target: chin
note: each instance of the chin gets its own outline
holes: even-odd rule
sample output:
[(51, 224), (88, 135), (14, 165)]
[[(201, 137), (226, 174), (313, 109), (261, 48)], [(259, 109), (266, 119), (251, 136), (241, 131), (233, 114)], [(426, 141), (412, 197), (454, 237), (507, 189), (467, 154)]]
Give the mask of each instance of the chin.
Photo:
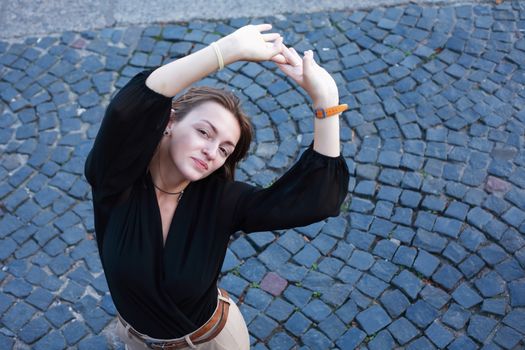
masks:
[(189, 181), (194, 182), (199, 180), (205, 177), (207, 175), (202, 174), (188, 173), (189, 174), (184, 174), (184, 178)]
[(194, 182), (204, 178), (211, 174), (207, 172), (201, 172), (197, 171), (194, 169), (186, 169), (188, 170), (184, 172), (183, 175), (187, 180)]

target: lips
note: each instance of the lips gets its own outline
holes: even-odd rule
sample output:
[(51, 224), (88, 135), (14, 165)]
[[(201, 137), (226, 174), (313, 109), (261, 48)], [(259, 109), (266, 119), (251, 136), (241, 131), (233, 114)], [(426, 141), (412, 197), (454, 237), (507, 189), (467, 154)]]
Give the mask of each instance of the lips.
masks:
[(208, 165), (203, 161), (199, 159), (192, 157), (191, 157), (197, 165), (197, 166), (203, 170), (208, 170)]

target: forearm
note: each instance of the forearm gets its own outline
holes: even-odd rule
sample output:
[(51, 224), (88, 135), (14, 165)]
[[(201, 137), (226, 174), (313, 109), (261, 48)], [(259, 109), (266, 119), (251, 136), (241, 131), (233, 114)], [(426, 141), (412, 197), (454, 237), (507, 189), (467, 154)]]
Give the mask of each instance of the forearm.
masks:
[[(314, 145), (313, 147), (315, 151), (324, 155), (332, 157), (336, 157), (340, 155), (340, 137), (339, 114), (322, 119), (314, 118)], [(313, 105), (314, 109), (332, 107), (339, 104), (339, 96), (333, 96), (314, 101)]]
[[(312, 100), (314, 109), (334, 107), (339, 104), (339, 95), (337, 85), (329, 73), (315, 62), (312, 49), (305, 51), (302, 59), (294, 49), (283, 46), (283, 55), (286, 60), (286, 64), (278, 64), (279, 68), (288, 76), (297, 82), (308, 94)], [(332, 157), (336, 157), (340, 155), (339, 116), (331, 116), (321, 119), (314, 117), (314, 140), (313, 149), (317, 152), (324, 155)]]
[[(150, 75), (146, 81), (146, 85), (151, 89), (167, 97), (173, 97), (194, 83), (204, 78), (219, 68), (218, 58), (213, 47), (210, 45), (194, 53), (166, 64), (158, 68)], [(236, 59), (233, 46), (231, 40), (226, 37), (219, 40), (217, 43), (223, 57), (225, 65), (234, 62)]]

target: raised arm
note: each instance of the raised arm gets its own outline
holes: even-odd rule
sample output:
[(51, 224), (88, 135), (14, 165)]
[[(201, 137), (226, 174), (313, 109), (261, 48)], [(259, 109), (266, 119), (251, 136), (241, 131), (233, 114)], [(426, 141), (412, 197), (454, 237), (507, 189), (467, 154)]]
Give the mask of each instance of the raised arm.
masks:
[(207, 76), (219, 68), (219, 54), (222, 58), (225, 66), (231, 63), (242, 60), (251, 61), (260, 61), (271, 60), (282, 63), (287, 62), (281, 54), (283, 48), (281, 36), (277, 33), (262, 34), (261, 32), (269, 30), (273, 27), (269, 24), (261, 24), (257, 25), (247, 25), (216, 41), (218, 52), (210, 45), (194, 53), (164, 65), (155, 70), (146, 81), (146, 85), (156, 92), (168, 97), (173, 97), (193, 83), (198, 81)]
[[(282, 53), (286, 59), (286, 63), (276, 62), (281, 70), (295, 81), (306, 91), (312, 100), (313, 108), (326, 108), (335, 106), (339, 104), (339, 95), (337, 86), (334, 80), (329, 73), (315, 62), (312, 51), (310, 50), (305, 52), (302, 59), (293, 48), (288, 48), (283, 45)], [(330, 157), (339, 157), (340, 150), (339, 118), (335, 116), (322, 119), (314, 118), (314, 144), (313, 149), (317, 152)]]

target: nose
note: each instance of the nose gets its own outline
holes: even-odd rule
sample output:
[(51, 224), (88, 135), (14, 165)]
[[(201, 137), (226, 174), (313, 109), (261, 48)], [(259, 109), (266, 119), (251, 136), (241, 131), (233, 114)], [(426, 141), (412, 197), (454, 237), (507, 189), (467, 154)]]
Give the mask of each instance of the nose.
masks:
[(218, 151), (218, 147), (217, 147), (211, 143), (204, 147), (203, 147), (202, 151), (208, 160), (214, 160), (216, 157)]

